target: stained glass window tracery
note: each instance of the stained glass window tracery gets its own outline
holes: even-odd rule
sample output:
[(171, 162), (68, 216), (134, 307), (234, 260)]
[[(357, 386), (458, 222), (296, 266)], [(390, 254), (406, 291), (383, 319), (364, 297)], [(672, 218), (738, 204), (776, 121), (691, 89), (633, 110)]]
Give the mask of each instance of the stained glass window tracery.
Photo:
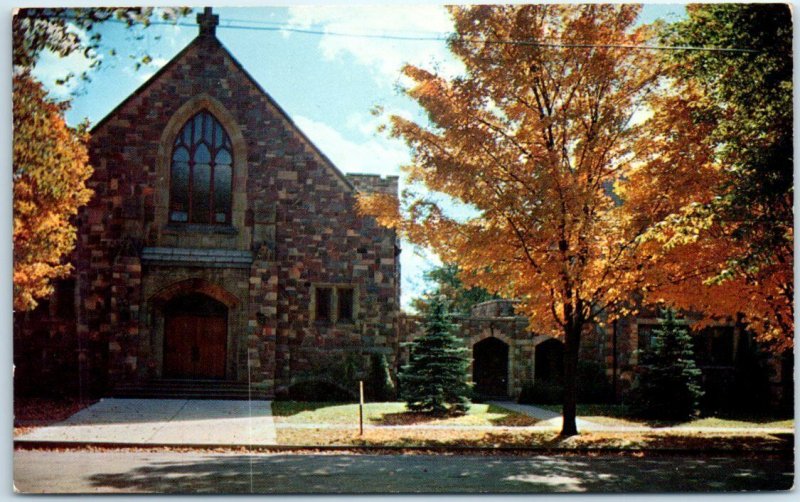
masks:
[(229, 137), (222, 126), (212, 114), (205, 110), (198, 113), (188, 120), (174, 140), (171, 162), (170, 179), (170, 202), (169, 221), (177, 223), (210, 224), (231, 224), (231, 219), (233, 154), (231, 142)]

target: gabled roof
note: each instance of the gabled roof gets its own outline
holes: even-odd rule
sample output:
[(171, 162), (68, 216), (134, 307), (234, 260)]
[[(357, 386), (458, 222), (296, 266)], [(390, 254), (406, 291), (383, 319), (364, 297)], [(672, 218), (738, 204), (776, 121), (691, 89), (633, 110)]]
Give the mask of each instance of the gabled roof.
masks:
[(92, 127), (90, 133), (95, 133), (113, 117), (131, 100), (142, 93), (154, 83), (158, 81), (161, 76), (195, 46), (202, 42), (206, 43), (210, 39), (218, 46), (234, 65), (266, 99), (288, 125), (311, 149), (314, 154), (318, 157), (322, 164), (329, 168), (351, 191), (357, 191), (353, 184), (334, 164), (308, 137), (294, 122), (289, 115), (266, 91), (215, 36), (205, 37), (198, 35), (182, 50), (159, 70)]

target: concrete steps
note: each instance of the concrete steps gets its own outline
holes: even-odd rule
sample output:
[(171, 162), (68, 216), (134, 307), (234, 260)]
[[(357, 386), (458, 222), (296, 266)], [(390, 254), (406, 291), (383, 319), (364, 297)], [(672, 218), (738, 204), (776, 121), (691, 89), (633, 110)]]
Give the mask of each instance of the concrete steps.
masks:
[(263, 390), (250, 388), (247, 382), (241, 382), (218, 380), (161, 379), (140, 383), (122, 384), (116, 385), (109, 397), (124, 398), (187, 399), (263, 400), (273, 397)]

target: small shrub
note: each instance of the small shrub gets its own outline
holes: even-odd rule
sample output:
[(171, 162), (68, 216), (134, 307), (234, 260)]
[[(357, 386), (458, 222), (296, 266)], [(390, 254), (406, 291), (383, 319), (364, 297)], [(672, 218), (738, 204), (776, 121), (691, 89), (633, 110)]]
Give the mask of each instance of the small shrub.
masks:
[(395, 386), (392, 380), (387, 360), (385, 354), (372, 354), (370, 360), (370, 369), (365, 390), (369, 399), (376, 401), (390, 401), (395, 399), (396, 395), (396, 391)]
[(349, 402), (357, 399), (356, 394), (334, 383), (323, 380), (304, 380), (296, 383), (289, 386), (288, 399), (295, 401), (330, 402)]
[(290, 385), (286, 394), (280, 397), (300, 401), (351, 401), (358, 400), (358, 381), (365, 376), (361, 354), (353, 352), (344, 352), (328, 353), (310, 352), (306, 355), (311, 363), (310, 367), (296, 376), (295, 381)]
[(594, 361), (579, 361), (577, 369), (578, 373), (578, 402), (595, 404), (602, 403), (608, 403), (614, 401), (614, 395), (613, 388), (606, 374), (604, 365)]

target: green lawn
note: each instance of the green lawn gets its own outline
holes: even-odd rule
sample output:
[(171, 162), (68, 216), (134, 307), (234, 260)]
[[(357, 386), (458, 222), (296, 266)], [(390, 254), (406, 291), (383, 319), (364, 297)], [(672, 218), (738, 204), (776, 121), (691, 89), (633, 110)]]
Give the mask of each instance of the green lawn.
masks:
[[(524, 426), (536, 424), (536, 419), (497, 406), (485, 404), (472, 404), (467, 414), (453, 417), (432, 417), (407, 411), (405, 403), (400, 402), (385, 402), (381, 403), (366, 403), (364, 407), (364, 423), (374, 425), (409, 425), (418, 424), (468, 426)], [(300, 424), (330, 424), (349, 425), (358, 424), (358, 404), (282, 401), (275, 401), (272, 405), (273, 415), (277, 423)]]
[[(633, 426), (649, 425), (656, 427), (664, 426), (685, 427), (753, 428), (794, 428), (794, 420), (775, 417), (730, 414), (722, 416), (703, 417), (683, 422), (673, 423), (660, 421), (646, 420), (629, 416), (629, 412), (623, 405), (607, 404), (577, 404), (577, 416), (593, 423), (608, 425)], [(542, 408), (561, 413), (561, 405), (536, 405)]]

